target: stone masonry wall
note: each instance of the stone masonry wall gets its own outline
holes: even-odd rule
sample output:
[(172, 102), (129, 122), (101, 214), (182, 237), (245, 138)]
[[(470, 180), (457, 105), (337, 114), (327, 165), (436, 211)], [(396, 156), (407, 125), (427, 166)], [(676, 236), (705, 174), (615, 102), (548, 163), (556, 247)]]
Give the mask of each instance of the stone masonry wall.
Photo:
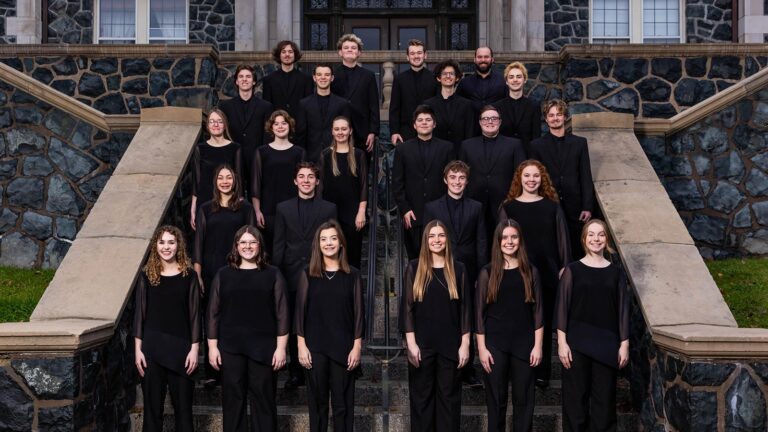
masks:
[(558, 51), (567, 44), (584, 44), (589, 43), (589, 0), (545, 0), (545, 51)]
[(7, 35), (6, 27), (7, 23), (6, 18), (16, 16), (16, 0), (0, 0), (0, 44), (12, 44), (16, 42), (16, 35)]
[(686, 16), (686, 42), (690, 43), (713, 42), (728, 42), (732, 40), (733, 10), (731, 0), (687, 0), (685, 12)]
[(47, 29), (48, 43), (87, 44), (93, 43), (94, 4), (93, 0), (50, 0), (48, 8), (48, 25)]
[(219, 51), (235, 51), (235, 26), (234, 6), (235, 0), (190, 0), (189, 9), (189, 42), (193, 44), (198, 44), (207, 43), (217, 47)]

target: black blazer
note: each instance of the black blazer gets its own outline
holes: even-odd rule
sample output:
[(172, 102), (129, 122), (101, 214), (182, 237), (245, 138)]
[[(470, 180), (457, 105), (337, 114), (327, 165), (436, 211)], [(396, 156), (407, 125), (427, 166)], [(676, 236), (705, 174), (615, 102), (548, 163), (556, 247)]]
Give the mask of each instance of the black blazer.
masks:
[(416, 107), (429, 98), (439, 93), (439, 85), (432, 72), (425, 67), (417, 72), (410, 68), (396, 75), (393, 82), (389, 112), (391, 134), (400, 134), (404, 141), (415, 137), (416, 133), (413, 127), (413, 113)]
[(442, 95), (439, 94), (425, 101), (425, 104), (433, 108), (435, 112), (436, 127), (432, 134), (437, 137), (452, 142), (454, 146), (454, 152), (458, 154), (462, 141), (471, 137), (474, 135), (474, 126), (477, 122), (471, 101), (467, 99), (455, 94), (448, 99), (444, 99)]
[[(321, 113), (319, 100), (320, 96), (313, 94), (300, 100), (296, 121), (296, 144), (305, 148), (307, 161), (318, 162), (321, 152), (330, 145), (332, 138), (331, 130), (334, 117), (343, 116), (348, 118), (352, 116), (351, 107), (347, 101), (337, 95), (331, 94), (325, 118)], [(354, 131), (356, 125), (353, 120), (352, 127)]]
[(411, 139), (400, 144), (395, 148), (393, 166), (392, 188), (394, 197), (401, 215), (403, 215), (409, 211), (414, 211), (416, 218), (415, 225), (424, 226), (423, 211), (425, 203), (436, 199), (445, 193), (445, 185), (443, 181), (443, 169), (454, 157), (453, 145), (449, 142), (433, 137), (431, 143), (427, 146), (426, 157), (422, 159), (420, 146), (425, 145), (417, 138)]
[(323, 223), (331, 219), (337, 219), (337, 212), (336, 205), (322, 199), (315, 197), (312, 203), (311, 222), (308, 226), (302, 226), (298, 211), (298, 197), (279, 203), (276, 208), (272, 264), (280, 268), (288, 281), (290, 290), (295, 290), (298, 276), (303, 268), (309, 264), (313, 237), (317, 228)]
[(345, 99), (350, 103), (353, 111), (353, 123), (357, 126), (354, 133), (355, 143), (358, 148), (365, 148), (365, 141), (369, 133), (379, 134), (380, 115), (378, 86), (373, 72), (359, 66), (354, 67), (360, 76), (355, 82), (350, 82), (350, 69), (342, 65), (336, 68), (334, 80), (331, 86), (332, 92)]
[(490, 147), (491, 153), (488, 158), (484, 153), (482, 136), (468, 139), (462, 142), (459, 157), (471, 167), (471, 172), (466, 192), (467, 196), (480, 201), (493, 216), (497, 214), (499, 206), (504, 200), (509, 190), (516, 169), (526, 158), (525, 152), (519, 139), (498, 135), (495, 143)]
[[(244, 155), (246, 158), (246, 167), (250, 167), (255, 149), (267, 142), (265, 129), (265, 124), (274, 110), (272, 104), (259, 98), (254, 95), (244, 104), (238, 95), (233, 98), (227, 100), (219, 103), (219, 108), (227, 115), (229, 133), (233, 141), (240, 143), (244, 150)], [(248, 108), (243, 109), (244, 105)]]
[(532, 140), (541, 136), (541, 124), (542, 120), (540, 107), (524, 96), (515, 103), (509, 96), (493, 104), (499, 112), (501, 119), (500, 134), (503, 135), (516, 138), (521, 140), (526, 153), (531, 154), (529, 144)]
[(459, 231), (455, 232), (448, 206), (448, 199), (447, 194), (426, 204), (424, 210), (424, 219), (425, 223), (435, 219), (442, 221), (448, 228), (451, 245), (454, 258), (464, 264), (471, 279), (467, 281), (473, 283), (478, 271), (488, 262), (486, 232), (482, 204), (470, 198), (464, 197), (462, 220), (459, 223)]
[(568, 220), (577, 221), (582, 210), (592, 211), (594, 203), (594, 187), (591, 174), (591, 169), (587, 142), (586, 138), (566, 133), (565, 142), (562, 146), (567, 153), (561, 158), (559, 154), (562, 143), (558, 143), (556, 138), (550, 134), (545, 134), (544, 136), (531, 142), (531, 158), (539, 160), (546, 168), (558, 193), (562, 207)]
[(272, 104), (275, 110), (282, 109), (287, 111), (292, 117), (296, 117), (300, 100), (312, 94), (314, 84), (312, 78), (299, 70), (295, 67), (291, 72), (285, 73), (278, 65), (278, 69), (263, 78), (262, 85), (262, 98)]

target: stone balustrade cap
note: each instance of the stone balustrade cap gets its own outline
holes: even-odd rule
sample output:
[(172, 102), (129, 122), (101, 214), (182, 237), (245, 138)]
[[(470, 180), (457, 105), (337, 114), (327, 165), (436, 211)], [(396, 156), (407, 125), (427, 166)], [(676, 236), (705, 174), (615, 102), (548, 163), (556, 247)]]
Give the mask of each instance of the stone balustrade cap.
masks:
[(112, 322), (105, 320), (75, 319), (57, 319), (49, 320), (14, 323), (0, 323), (0, 352), (74, 352), (100, 343), (112, 336)]

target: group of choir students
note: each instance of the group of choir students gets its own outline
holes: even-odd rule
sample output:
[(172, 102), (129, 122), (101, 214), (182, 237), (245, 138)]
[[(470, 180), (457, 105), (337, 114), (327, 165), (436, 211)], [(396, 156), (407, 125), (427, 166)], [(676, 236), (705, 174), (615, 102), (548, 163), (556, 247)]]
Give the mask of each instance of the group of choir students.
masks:
[[(615, 391), (617, 371), (628, 363), (629, 298), (622, 271), (608, 260), (611, 242), (605, 222), (591, 218), (592, 187), (585, 140), (564, 133), (565, 103), (548, 101), (541, 111), (521, 93), (528, 75), (522, 63), (509, 64), (502, 78), (492, 71), (493, 55), (487, 47), (476, 50), (474, 77), (462, 88), (472, 99), (453, 95), (462, 74), (453, 60), (437, 65), (432, 83), (422, 77), (426, 53), (421, 42), (412, 41), (406, 52), (411, 69), (397, 76), (392, 96), (392, 141), (395, 145), (393, 190), (407, 235), (406, 248), (411, 259), (405, 271), (399, 318), (407, 349), (411, 431), (459, 431), (462, 381), (473, 385), (475, 351), (482, 367), (490, 431), (505, 431), (508, 388), (511, 379), (514, 431), (532, 430), (535, 385), (545, 389), (550, 378), (552, 335), (555, 329), (562, 371), (563, 425), (565, 431), (615, 431)], [(205, 353), (206, 387), (221, 383), (224, 431), (249, 431), (246, 413), (250, 406), (250, 431), (276, 431), (276, 372), (288, 366), (287, 390), (307, 383), (310, 431), (326, 431), (329, 425), (329, 398), (334, 431), (353, 429), (355, 380), (359, 377), (364, 323), (364, 312), (360, 272), (362, 230), (367, 223), (368, 157), (378, 130), (378, 92), (374, 114), (356, 86), (369, 86), (367, 72), (356, 64), (363, 46), (355, 35), (346, 35), (338, 42), (344, 88), (327, 93), (334, 70), (322, 65), (314, 69), (317, 95), (294, 65), (301, 55), (294, 42), (280, 42), (273, 54), (281, 68), (264, 80), (264, 96), (273, 98), (274, 106), (253, 96), (254, 73), (247, 65), (236, 68), (237, 95), (209, 113), (207, 120), (209, 139), (196, 147), (193, 164), (195, 177), (190, 223), (195, 232), (190, 258), (182, 231), (170, 225), (158, 228), (136, 289), (134, 330), (136, 366), (143, 379), (145, 431), (162, 431), (164, 394), (170, 391), (177, 431), (192, 431), (192, 378), (201, 348)], [(327, 135), (295, 146), (291, 140), (325, 126)], [(319, 120), (308, 120), (306, 109), (314, 96)], [(337, 93), (348, 116), (333, 114)], [(542, 110), (550, 132), (539, 139)], [(497, 100), (499, 77), (509, 92)], [(582, 259), (571, 262), (571, 252), (579, 249)], [(321, 140), (316, 157), (308, 154)]]

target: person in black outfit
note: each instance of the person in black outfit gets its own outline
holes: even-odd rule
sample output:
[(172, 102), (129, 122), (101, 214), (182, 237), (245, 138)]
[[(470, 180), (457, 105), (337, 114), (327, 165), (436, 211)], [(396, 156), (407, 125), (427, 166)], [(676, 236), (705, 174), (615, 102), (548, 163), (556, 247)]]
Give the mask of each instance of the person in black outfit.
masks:
[(426, 222), (423, 217), (424, 204), (441, 196), (445, 191), (442, 176), (443, 169), (447, 163), (454, 159), (453, 145), (449, 142), (433, 137), (432, 133), (435, 127), (435, 118), (433, 109), (426, 105), (420, 105), (414, 112), (413, 118), (414, 126), (417, 132), (417, 138), (409, 140), (397, 146), (394, 152), (392, 189), (405, 229), (405, 246), (409, 258), (414, 259), (419, 255), (422, 228)]
[(543, 353), (544, 322), (540, 278), (537, 270), (529, 262), (519, 223), (510, 219), (499, 223), (494, 231), (491, 261), (480, 273), (475, 300), (475, 329), (480, 360), (485, 373), (485, 384), (489, 431), (504, 432), (506, 428), (507, 399), (510, 375), (512, 379), (513, 421), (513, 432), (528, 432), (532, 430), (535, 400), (533, 368), (540, 363)]
[(247, 65), (241, 65), (236, 68), (235, 81), (238, 93), (235, 97), (219, 103), (219, 108), (226, 114), (232, 139), (239, 143), (242, 147), (243, 155), (243, 170), (241, 174), (243, 179), (250, 179), (252, 163), (256, 148), (260, 147), (268, 139), (263, 127), (273, 110), (272, 104), (255, 96), (254, 89), (256, 83), (253, 68)]
[(527, 160), (520, 165), (516, 172), (508, 195), (499, 212), (499, 221), (513, 219), (519, 223), (528, 246), (526, 251), (532, 264), (538, 269), (541, 280), (544, 317), (544, 338), (543, 345), (544, 353), (542, 361), (536, 369), (536, 385), (547, 389), (551, 375), (552, 317), (559, 273), (570, 260), (570, 247), (564, 213), (558, 203), (558, 198), (546, 169), (541, 163), (535, 160)]
[[(273, 252), (273, 264), (279, 268), (287, 278), (288, 287), (289, 309), (295, 310), (296, 295), (302, 270), (309, 264), (312, 248), (313, 236), (320, 225), (328, 220), (337, 218), (337, 210), (334, 204), (315, 196), (319, 181), (319, 169), (312, 162), (301, 162), (295, 168), (294, 182), (297, 186), (298, 196), (278, 204), (276, 210)], [(292, 389), (304, 384), (304, 376), (298, 358), (298, 352), (295, 331), (288, 342), (291, 358), (289, 368), (290, 377), (285, 384), (285, 388)]]
[(609, 233), (605, 222), (594, 218), (585, 225), (580, 239), (586, 256), (566, 266), (560, 280), (555, 316), (555, 325), (558, 335), (558, 354), (564, 369), (562, 373), (563, 430), (567, 432), (596, 431), (613, 431), (617, 430), (616, 411), (616, 393), (617, 371), (627, 365), (629, 360), (629, 339), (630, 297), (625, 276), (620, 267), (606, 259), (606, 251), (611, 254)]
[(311, 432), (326, 432), (329, 424), (328, 408), (329, 392), (333, 411), (334, 432), (352, 431), (354, 420), (354, 397), (355, 381), (361, 357), (362, 340), (364, 333), (364, 314), (362, 284), (358, 269), (349, 265), (344, 255), (345, 241), (340, 225), (333, 219), (319, 226), (314, 236), (310, 266), (302, 272), (297, 297), (294, 324), (298, 337), (300, 363), (307, 370), (308, 392), (308, 403)]
[(416, 133), (412, 126), (412, 114), (415, 108), (429, 98), (435, 95), (439, 91), (439, 86), (435, 81), (432, 74), (426, 67), (427, 52), (423, 42), (412, 38), (408, 43), (406, 54), (407, 59), (410, 66), (408, 70), (398, 73), (394, 78), (391, 95), (389, 110), (390, 127), (392, 144), (395, 145), (415, 137)]
[[(474, 299), (475, 283), (479, 269), (487, 263), (486, 231), (482, 206), (478, 201), (465, 197), (464, 193), (470, 173), (470, 167), (464, 162), (457, 160), (449, 163), (444, 170), (443, 180), (447, 186), (447, 193), (436, 200), (425, 204), (424, 219), (428, 221), (437, 219), (444, 223), (448, 229), (454, 258), (464, 264), (466, 271), (467, 295)], [(463, 368), (461, 375), (462, 381), (472, 387), (483, 386), (476, 376), (474, 365), (474, 345), (470, 338), (470, 352), (467, 367)]]
[[(504, 78), (500, 73), (493, 70), (494, 58), (492, 49), (484, 46), (476, 48), (474, 57), (475, 73), (465, 77), (458, 83), (457, 93), (461, 96), (471, 101), (473, 105), (474, 114), (473, 118), (477, 118), (484, 107), (492, 104), (506, 97), (508, 90)], [(480, 134), (480, 130), (476, 124), (474, 135)]]
[(344, 252), (349, 263), (359, 269), (361, 264), (363, 232), (366, 222), (366, 217), (368, 186), (368, 177), (365, 151), (354, 147), (350, 119), (343, 117), (338, 117), (333, 120), (332, 129), (333, 140), (330, 146), (324, 150), (320, 160), (319, 168), (321, 175), (321, 194), (322, 198), (336, 205), (340, 223), (347, 245)]
[(455, 94), (456, 84), (462, 77), (459, 65), (455, 60), (447, 60), (436, 65), (434, 69), (434, 77), (440, 84), (440, 94), (426, 100), (424, 104), (431, 106), (435, 113), (436, 127), (434, 131), (434, 136), (452, 142), (454, 146), (454, 152), (458, 154), (461, 143), (474, 135), (475, 119), (471, 101)]
[(296, 118), (299, 100), (312, 94), (313, 86), (311, 78), (297, 68), (297, 64), (303, 55), (294, 41), (283, 40), (278, 43), (272, 52), (272, 58), (280, 67), (262, 79), (262, 98), (273, 105), (274, 110), (283, 110), (289, 113), (292, 117)]
[(229, 265), (221, 268), (215, 277), (211, 288), (207, 324), (209, 353), (208, 360), (222, 375), (223, 431), (228, 432), (245, 432), (248, 428), (246, 417), (246, 404), (250, 401), (251, 431), (277, 432), (276, 385), (276, 373), (286, 364), (286, 346), (290, 324), (285, 280), (277, 268), (267, 264), (261, 233), (253, 226), (247, 225), (240, 228), (233, 238), (232, 250), (228, 258)]
[(322, 63), (315, 66), (313, 78), (316, 84), (316, 93), (300, 100), (297, 121), (297, 144), (305, 148), (307, 155), (307, 160), (312, 162), (317, 163), (323, 150), (329, 146), (332, 139), (331, 128), (333, 120), (337, 117), (342, 116), (349, 118), (352, 114), (352, 108), (344, 98), (331, 93), (330, 85), (334, 80), (333, 70), (330, 65)]
[(149, 432), (163, 432), (163, 410), (166, 394), (169, 389), (174, 413), (176, 431), (193, 432), (192, 411), (194, 384), (191, 375), (197, 367), (200, 338), (199, 291), (198, 281), (187, 257), (183, 234), (177, 227), (165, 225), (156, 230), (150, 243), (149, 257), (136, 286), (133, 331), (135, 343), (135, 364), (141, 377), (144, 402), (143, 430)]
[(565, 132), (565, 121), (568, 114), (565, 102), (555, 99), (545, 103), (543, 109), (549, 129), (549, 133), (531, 143), (531, 157), (541, 161), (549, 172), (567, 219), (573, 252), (581, 251), (579, 240), (583, 224), (591, 218), (594, 201), (594, 192), (588, 148), (587, 139)]
[(357, 63), (362, 52), (363, 46), (362, 40), (354, 34), (344, 34), (337, 42), (338, 53), (342, 60), (342, 65), (337, 68), (335, 74), (335, 79), (332, 84), (332, 92), (347, 100), (352, 108), (352, 122), (355, 128), (355, 144), (371, 153), (379, 130), (380, 115), (378, 86), (374, 74)]
[(482, 109), (479, 120), (482, 136), (471, 138), (462, 142), (459, 157), (470, 166), (473, 172), (472, 180), (467, 187), (467, 196), (478, 201), (483, 205), (485, 226), (487, 230), (487, 238), (491, 237), (500, 205), (505, 198), (517, 166), (526, 159), (522, 144), (518, 139), (502, 136), (499, 132), (501, 122), (499, 113), (494, 107), (489, 105)]
[(419, 257), (408, 264), (403, 285), (400, 314), (400, 326), (407, 343), (408, 371), (411, 432), (458, 432), (460, 427), (461, 399), (460, 369), (466, 365), (469, 357), (469, 343), (471, 327), (472, 299), (466, 292), (466, 275), (463, 264), (453, 259), (447, 227), (437, 219), (426, 224)]
[(296, 129), (294, 121), (286, 111), (276, 110), (269, 118), (264, 129), (275, 138), (272, 142), (257, 149), (254, 159), (250, 191), (254, 210), (256, 214), (256, 224), (263, 232), (265, 239), (265, 250), (271, 250), (273, 243), (274, 223), (277, 204), (296, 196), (297, 194), (293, 175), (296, 165), (305, 159), (305, 152), (303, 148), (292, 144), (289, 140)]
[(530, 142), (541, 135), (541, 112), (538, 106), (524, 95), (524, 89), (528, 76), (527, 70), (521, 62), (513, 62), (505, 68), (504, 75), (508, 88), (508, 96), (493, 104), (497, 109), (502, 119), (500, 133), (505, 136), (521, 139), (526, 155), (531, 155)]
[(214, 109), (209, 113), (206, 126), (209, 136), (208, 140), (200, 143), (196, 146), (193, 155), (194, 178), (191, 205), (191, 216), (190, 223), (193, 229), (196, 229), (196, 217), (198, 206), (212, 199), (215, 176), (214, 171), (223, 164), (230, 165), (238, 175), (242, 170), (242, 154), (240, 145), (230, 140), (226, 115), (220, 109)]

